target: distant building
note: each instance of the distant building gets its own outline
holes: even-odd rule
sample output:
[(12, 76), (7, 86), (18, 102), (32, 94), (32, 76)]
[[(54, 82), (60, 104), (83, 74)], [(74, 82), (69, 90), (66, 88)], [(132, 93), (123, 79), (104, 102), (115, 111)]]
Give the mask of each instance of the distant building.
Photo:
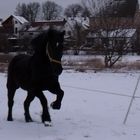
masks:
[(29, 24), (29, 22), (24, 18), (20, 16), (10, 15), (12, 16), (10, 16), (5, 20), (2, 22), (2, 32), (8, 34), (10, 35), (8, 36), (13, 36), (13, 35), (17, 37), (19, 32), (20, 31), (25, 29)]
[(21, 30), (19, 35), (21, 39), (22, 38), (25, 37), (30, 36), (30, 38), (34, 37), (35, 36), (41, 32), (46, 30), (50, 27), (54, 27), (61, 30), (61, 29), (63, 30), (65, 29), (65, 25), (67, 21), (64, 19), (62, 20), (56, 20), (42, 21), (34, 22), (30, 23), (30, 25), (28, 29), (26, 30)]

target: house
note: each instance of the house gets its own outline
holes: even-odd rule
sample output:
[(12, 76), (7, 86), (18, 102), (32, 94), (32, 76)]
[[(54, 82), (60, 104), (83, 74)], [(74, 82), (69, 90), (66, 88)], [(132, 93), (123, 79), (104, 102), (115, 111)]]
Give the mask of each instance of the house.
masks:
[(16, 49), (16, 51), (18, 47), (19, 49), (19, 41), (18, 36), (19, 38), (19, 33), (21, 30), (25, 30), (29, 25), (29, 22), (24, 18), (20, 16), (12, 15), (11, 14), (8, 18), (2, 21), (1, 20), (0, 33), (0, 41), (1, 41), (0, 43), (2, 47), (2, 50), (0, 51), (15, 51), (15, 47)]
[(96, 51), (103, 50), (104, 46), (105, 47), (105, 49), (107, 44), (107, 48), (111, 50), (111, 49), (116, 50), (114, 49), (119, 49), (123, 47), (127, 47), (127, 51), (131, 51), (135, 49), (136, 49), (135, 46), (136, 41), (137, 37), (137, 30), (135, 29), (118, 29), (110, 30), (106, 31), (108, 30), (101, 30), (103, 29), (99, 30), (95, 32), (90, 32), (87, 36), (87, 40), (86, 44), (88, 44), (88, 46), (92, 46), (92, 49)]
[(30, 42), (32, 38), (41, 32), (45, 31), (46, 30), (50, 27), (55, 27), (55, 28), (64, 30), (66, 21), (65, 19), (63, 20), (57, 20), (41, 21), (29, 23), (26, 19), (20, 16), (11, 15), (5, 20), (1, 23), (0, 29), (0, 33), (1, 37), (5, 37), (5, 38), (7, 41), (8, 46), (10, 46), (11, 47), (7, 49), (10, 50), (15, 50), (16, 47), (16, 50), (24, 50), (28, 49), (29, 46), (30, 48)]
[(29, 22), (24, 18), (20, 16), (12, 15), (10, 15), (7, 19), (2, 22), (3, 33), (5, 33), (9, 35), (9, 36), (13, 36), (18, 37), (19, 33), (19, 31), (24, 30), (29, 24)]
[(45, 31), (46, 30), (50, 27), (54, 27), (61, 30), (61, 29), (63, 30), (65, 29), (65, 25), (67, 21), (64, 19), (62, 20), (55, 20), (41, 21), (34, 22), (30, 23), (30, 27), (26, 30), (21, 30), (19, 34), (19, 37), (22, 38), (29, 36), (31, 38), (32, 38), (41, 32)]

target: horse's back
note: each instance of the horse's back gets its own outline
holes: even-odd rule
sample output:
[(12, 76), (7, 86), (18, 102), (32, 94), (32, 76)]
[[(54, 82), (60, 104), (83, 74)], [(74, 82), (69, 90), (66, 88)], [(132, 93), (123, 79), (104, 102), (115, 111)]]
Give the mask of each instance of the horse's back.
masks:
[(8, 88), (12, 88), (12, 87), (16, 88), (16, 89), (20, 87), (25, 90), (35, 89), (39, 89), (43, 90), (48, 89), (48, 88), (56, 83), (58, 83), (58, 81), (55, 77), (52, 72), (51, 66), (47, 63), (43, 61), (45, 60), (40, 60), (40, 57), (39, 57), (35, 55), (31, 56), (27, 55), (18, 55), (14, 57), (10, 63), (8, 69), (8, 73), (7, 86)]

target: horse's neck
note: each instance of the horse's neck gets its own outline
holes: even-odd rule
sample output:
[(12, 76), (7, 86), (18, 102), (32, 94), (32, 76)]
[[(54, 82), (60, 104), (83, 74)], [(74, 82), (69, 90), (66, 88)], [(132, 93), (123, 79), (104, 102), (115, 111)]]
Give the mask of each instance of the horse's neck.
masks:
[(43, 62), (44, 62), (48, 63), (49, 61), (49, 60), (48, 56), (44, 53), (34, 53), (33, 58), (38, 61)]

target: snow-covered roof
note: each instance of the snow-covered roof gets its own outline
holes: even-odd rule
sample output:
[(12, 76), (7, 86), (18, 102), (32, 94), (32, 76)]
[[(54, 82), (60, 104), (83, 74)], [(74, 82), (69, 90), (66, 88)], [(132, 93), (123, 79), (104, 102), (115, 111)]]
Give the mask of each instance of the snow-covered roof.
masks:
[(136, 29), (118, 29), (116, 30), (109, 31), (101, 30), (97, 31), (99, 32), (91, 32), (88, 34), (88, 38), (89, 37), (95, 38), (101, 36), (99, 37), (103, 36), (101, 37), (107, 37), (111, 38), (115, 37), (118, 38), (116, 37), (120, 38), (118, 37), (122, 38), (125, 37), (129, 38), (133, 36), (136, 32)]
[(2, 22), (3, 23), (4, 23), (11, 18), (15, 18), (16, 20), (22, 24), (27, 23), (29, 23), (25, 18), (21, 16), (11, 15), (7, 18), (7, 19)]
[(38, 30), (39, 27), (31, 27), (28, 29), (29, 32), (33, 32)]
[(28, 21), (23, 17), (21, 16), (11, 15), (21, 23), (24, 24), (24, 23), (28, 23)]
[(131, 37), (135, 34), (136, 30), (137, 29), (120, 29), (112, 31), (111, 31), (109, 36), (112, 37)]

